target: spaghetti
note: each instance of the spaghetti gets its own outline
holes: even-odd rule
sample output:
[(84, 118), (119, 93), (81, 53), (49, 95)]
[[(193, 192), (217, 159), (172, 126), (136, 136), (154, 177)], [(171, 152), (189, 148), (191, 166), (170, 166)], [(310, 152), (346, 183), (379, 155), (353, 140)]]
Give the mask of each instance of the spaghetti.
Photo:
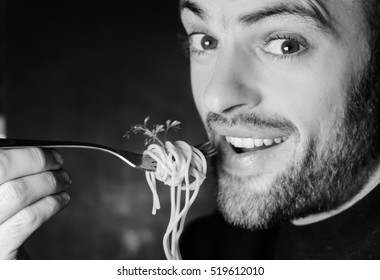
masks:
[(182, 141), (172, 142), (166, 141), (164, 146), (156, 144), (150, 144), (144, 153), (150, 156), (157, 161), (157, 170), (154, 172), (146, 172), (146, 178), (153, 195), (153, 204), (152, 215), (160, 208), (160, 203), (156, 186), (156, 179), (170, 186), (171, 212), (168, 226), (163, 238), (163, 245), (165, 253), (167, 259), (171, 260), (176, 259), (181, 259), (181, 255), (179, 249), (179, 239), (184, 227), (185, 219), (189, 210), (197, 195), (200, 187), (206, 176), (207, 168), (207, 163), (204, 155), (197, 149)]

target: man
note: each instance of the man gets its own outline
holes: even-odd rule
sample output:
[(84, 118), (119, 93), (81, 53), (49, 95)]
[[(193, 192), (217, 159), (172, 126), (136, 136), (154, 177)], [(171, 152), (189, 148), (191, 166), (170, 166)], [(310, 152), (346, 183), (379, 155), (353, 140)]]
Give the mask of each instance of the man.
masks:
[[(368, 15), (372, 11), (376, 15), (377, 2), (348, 0), (323, 1), (305, 0), (181, 0), (181, 15), (189, 37), (194, 97), (200, 113), (219, 152), (216, 164), (219, 182), (218, 199), (223, 219), (217, 214), (198, 222), (190, 227), (183, 239), (183, 256), (189, 258), (379, 258), (379, 223), (377, 218), (379, 193), (378, 148), (378, 101), (375, 80), (377, 76), (376, 32), (371, 32), (375, 17)], [(1, 258), (16, 258), (20, 245), (43, 222), (67, 205), (68, 197), (65, 191), (69, 185), (70, 180), (61, 169), (62, 161), (56, 152), (37, 149), (1, 151), (0, 156), (0, 248)], [(224, 219), (231, 223), (246, 230), (225, 224)]]
[(197, 107), (212, 140), (219, 151), (215, 166), (218, 182), (218, 206), (223, 218), (218, 213), (194, 223), (182, 238), (182, 253), (184, 258), (348, 259), (380, 259), (380, 204), (379, 125), (379, 86), (378, 23), (379, 1), (333, 0), (182, 0), (180, 4), (182, 21), (189, 37), (189, 48), (193, 93)]
[(12, 149), (0, 151), (0, 259), (19, 259), (28, 257), (22, 249), (22, 244), (41, 224), (61, 210), (69, 203), (69, 196), (66, 191), (71, 184), (71, 180), (67, 172), (62, 169), (63, 161), (61, 155), (55, 150), (32, 148), (27, 149)]

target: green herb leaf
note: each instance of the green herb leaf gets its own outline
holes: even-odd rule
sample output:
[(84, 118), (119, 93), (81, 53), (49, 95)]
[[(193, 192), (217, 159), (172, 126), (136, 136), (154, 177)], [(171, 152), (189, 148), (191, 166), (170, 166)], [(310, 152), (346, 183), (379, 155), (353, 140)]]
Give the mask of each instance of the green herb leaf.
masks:
[[(164, 143), (166, 140), (167, 131), (172, 130), (176, 131), (180, 129), (180, 126), (181, 122), (174, 120), (176, 121), (171, 122), (171, 120), (167, 120), (165, 124), (166, 125), (158, 124), (157, 124), (149, 128), (148, 123), (150, 118), (148, 115), (144, 120), (143, 125), (139, 124), (137, 125), (131, 126), (130, 130), (127, 131), (124, 136), (125, 137), (129, 138), (131, 133), (137, 134), (137, 133), (141, 132), (146, 138), (144, 142), (146, 146), (156, 141), (161, 145), (164, 147)], [(159, 139), (158, 134), (161, 134), (159, 133), (164, 133), (164, 140), (162, 141)]]

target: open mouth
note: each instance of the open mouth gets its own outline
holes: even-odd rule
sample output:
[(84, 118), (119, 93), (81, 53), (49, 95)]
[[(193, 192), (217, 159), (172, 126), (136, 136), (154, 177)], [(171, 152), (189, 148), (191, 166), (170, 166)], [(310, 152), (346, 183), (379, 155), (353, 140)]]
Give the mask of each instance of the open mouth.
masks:
[(238, 137), (226, 136), (225, 138), (226, 140), (231, 146), (234, 151), (239, 154), (247, 152), (252, 152), (260, 150), (268, 149), (278, 145), (284, 142), (288, 139), (288, 136), (284, 136), (273, 138), (264, 138), (266, 139), (258, 138), (242, 138)]

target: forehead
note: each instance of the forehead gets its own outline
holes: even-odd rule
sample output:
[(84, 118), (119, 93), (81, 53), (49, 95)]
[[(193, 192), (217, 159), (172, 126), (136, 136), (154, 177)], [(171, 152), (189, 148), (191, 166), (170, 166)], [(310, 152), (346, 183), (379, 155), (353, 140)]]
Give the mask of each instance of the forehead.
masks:
[(288, 4), (296, 4), (308, 6), (312, 5), (320, 7), (337, 7), (341, 9), (344, 8), (346, 9), (352, 7), (356, 9), (360, 6), (360, 1), (354, 0), (179, 0), (180, 6), (186, 3), (193, 3), (197, 5), (201, 5), (208, 6), (214, 8), (236, 8), (259, 7), (265, 5), (275, 5), (279, 3)]
[(356, 25), (361, 25), (365, 20), (360, 1), (354, 0), (180, 0), (180, 11), (183, 16), (194, 15), (206, 21), (218, 21), (221, 25), (226, 26), (237, 21), (235, 19), (242, 18), (245, 14), (249, 14), (258, 10), (274, 9), (287, 11), (301, 16), (314, 15), (316, 20), (333, 25), (338, 29), (342, 29), (349, 28)]

